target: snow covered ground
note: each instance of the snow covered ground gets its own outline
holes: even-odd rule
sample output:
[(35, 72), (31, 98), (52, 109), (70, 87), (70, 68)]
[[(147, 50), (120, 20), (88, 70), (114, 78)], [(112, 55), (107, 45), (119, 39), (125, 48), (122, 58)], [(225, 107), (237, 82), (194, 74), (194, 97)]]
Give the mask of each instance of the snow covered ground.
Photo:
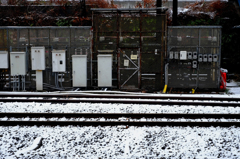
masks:
[(232, 81), (229, 83), (227, 83), (227, 89), (228, 89), (230, 94), (240, 95), (240, 82), (236, 82)]
[[(225, 128), (217, 127), (204, 128), (198, 127), (146, 127), (123, 126), (105, 127), (83, 127), (69, 126), (59, 127), (61, 126), (51, 127), (44, 126), (38, 127), (14, 126), (6, 127), (0, 126), (0, 158), (87, 158), (153, 158), (198, 158), (202, 159), (223, 158), (240, 158), (240, 128), (234, 127)], [(226, 108), (220, 107), (174, 106), (170, 107), (158, 105), (138, 105), (118, 104), (114, 105), (108, 104), (89, 104), (85, 103), (71, 104), (52, 104), (48, 103), (44, 104), (38, 103), (0, 103), (0, 111), (3, 112), (89, 112), (131, 112), (152, 113), (158, 112), (171, 113), (175, 112), (184, 113), (240, 113), (240, 108), (228, 107)], [(233, 93), (237, 97), (240, 93), (240, 89), (237, 83), (232, 82), (228, 85), (228, 95), (232, 96)]]
[[(239, 128), (232, 127), (228, 128), (210, 127), (211, 128), (185, 127), (102, 127), (57, 127), (53, 128), (49, 127), (22, 127), (17, 126), (13, 127), (1, 127), (0, 144), (0, 157), (3, 158), (65, 158), (97, 158), (145, 158), (203, 158), (239, 158), (239, 149), (240, 137)], [(42, 137), (41, 147), (35, 150), (27, 151), (29, 147), (33, 147), (34, 139), (38, 137)]]

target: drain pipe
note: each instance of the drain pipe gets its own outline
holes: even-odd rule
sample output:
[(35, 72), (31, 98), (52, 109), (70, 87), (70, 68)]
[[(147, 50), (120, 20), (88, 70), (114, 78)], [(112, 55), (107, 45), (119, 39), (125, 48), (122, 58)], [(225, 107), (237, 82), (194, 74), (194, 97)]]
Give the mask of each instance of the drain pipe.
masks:
[(169, 63), (168, 63), (166, 64), (165, 65), (165, 84), (164, 88), (163, 93), (166, 93), (168, 82), (168, 67)]

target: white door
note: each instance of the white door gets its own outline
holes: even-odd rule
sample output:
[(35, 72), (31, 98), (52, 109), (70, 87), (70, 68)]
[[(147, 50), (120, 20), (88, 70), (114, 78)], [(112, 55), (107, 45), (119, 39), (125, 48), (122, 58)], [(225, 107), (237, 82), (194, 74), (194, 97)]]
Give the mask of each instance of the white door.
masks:
[(72, 58), (72, 70), (73, 76), (72, 74), (73, 80), (73, 87), (87, 87), (87, 55), (73, 55)]
[(112, 55), (108, 55), (110, 54), (106, 55), (98, 55), (98, 87), (112, 87)]

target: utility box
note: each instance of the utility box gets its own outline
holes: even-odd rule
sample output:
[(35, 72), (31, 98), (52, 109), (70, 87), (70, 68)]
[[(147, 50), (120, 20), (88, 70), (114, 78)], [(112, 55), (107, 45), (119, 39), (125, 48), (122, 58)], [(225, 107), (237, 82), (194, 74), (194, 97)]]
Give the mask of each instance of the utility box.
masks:
[(203, 62), (207, 62), (208, 60), (208, 55), (207, 54), (203, 54)]
[(0, 51), (0, 69), (7, 69), (9, 67), (8, 64), (8, 52), (6, 51)]
[(192, 64), (192, 68), (197, 68), (197, 61), (193, 61)]
[(187, 55), (188, 53), (188, 57), (187, 57), (190, 61), (192, 58), (192, 52), (188, 52)]
[(208, 62), (212, 62), (212, 54), (208, 54)]
[(72, 55), (72, 71), (73, 87), (87, 87), (87, 55)]
[(65, 72), (66, 70), (66, 54), (65, 50), (53, 50), (52, 53), (52, 72)]
[(197, 52), (193, 52), (193, 59), (197, 59)]
[(213, 55), (213, 62), (217, 62), (218, 60), (218, 55)]
[(204, 55), (200, 54), (198, 56), (198, 61), (201, 62), (203, 61), (203, 56)]
[(31, 56), (32, 66), (32, 70), (45, 70), (45, 47), (31, 47)]
[(108, 55), (98, 55), (98, 87), (112, 87), (112, 55), (110, 54), (106, 54)]
[(187, 60), (187, 51), (180, 51), (180, 60)]
[(10, 52), (10, 59), (11, 67), (10, 65), (11, 71), (11, 75), (26, 75), (26, 53), (24, 52)]
[(178, 54), (180, 53), (176, 52), (175, 51), (174, 57), (175, 59), (179, 59)]

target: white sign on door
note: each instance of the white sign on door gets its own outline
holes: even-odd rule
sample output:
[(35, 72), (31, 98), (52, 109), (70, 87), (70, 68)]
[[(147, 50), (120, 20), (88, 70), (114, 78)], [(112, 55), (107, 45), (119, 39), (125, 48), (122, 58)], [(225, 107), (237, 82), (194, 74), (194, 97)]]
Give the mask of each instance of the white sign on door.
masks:
[(124, 60), (124, 66), (129, 66), (129, 60)]

